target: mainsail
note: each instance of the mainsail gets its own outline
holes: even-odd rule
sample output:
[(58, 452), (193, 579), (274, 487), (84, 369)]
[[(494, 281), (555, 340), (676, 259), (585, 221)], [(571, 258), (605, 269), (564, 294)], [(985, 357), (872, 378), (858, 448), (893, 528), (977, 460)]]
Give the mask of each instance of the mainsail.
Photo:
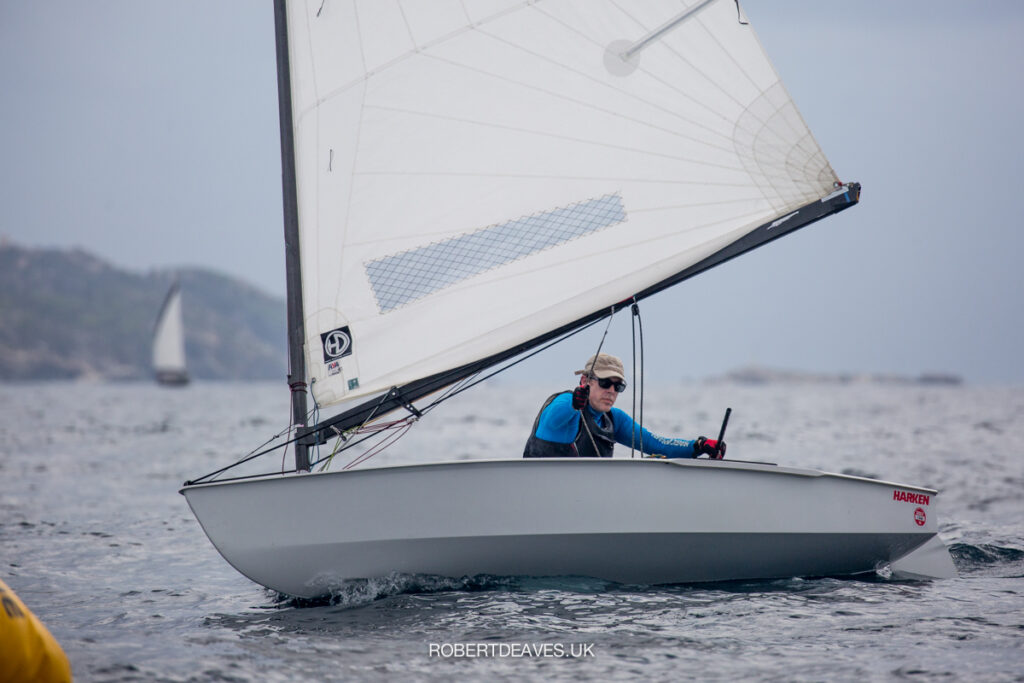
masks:
[(414, 383), (500, 356), (676, 280), (856, 202), (857, 187), (842, 187), (735, 2), (715, 0), (620, 2), (613, 0), (466, 0), (424, 3), (370, 0), (307, 0), (288, 3), (287, 17), (306, 372), (316, 401), (323, 407)]
[(184, 384), (188, 382), (185, 352), (180, 283), (175, 282), (169, 291), (159, 314), (154, 332), (152, 354), (153, 369), (157, 380), (165, 384)]

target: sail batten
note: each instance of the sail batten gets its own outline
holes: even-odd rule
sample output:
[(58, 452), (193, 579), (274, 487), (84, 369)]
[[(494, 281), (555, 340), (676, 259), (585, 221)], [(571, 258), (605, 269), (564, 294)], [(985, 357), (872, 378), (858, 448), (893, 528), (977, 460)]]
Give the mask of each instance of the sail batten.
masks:
[(623, 52), (622, 55), (624, 59), (629, 59), (652, 43), (660, 38), (669, 32), (716, 0), (701, 0), (697, 4), (683, 12), (638, 41)]
[[(307, 0), (290, 3), (291, 71), (305, 336), (304, 361), (314, 396), (321, 407), (377, 394), (500, 355), (673, 277), (761, 227), (830, 193), (837, 178), (790, 99), (750, 27), (739, 22), (733, 3), (661, 0), (628, 6), (612, 0), (558, 0), (431, 3), (429, 9), (409, 4)], [(616, 45), (628, 45), (691, 10), (693, 14), (624, 62), (613, 58)], [(618, 272), (613, 280), (582, 281), (579, 272)]]

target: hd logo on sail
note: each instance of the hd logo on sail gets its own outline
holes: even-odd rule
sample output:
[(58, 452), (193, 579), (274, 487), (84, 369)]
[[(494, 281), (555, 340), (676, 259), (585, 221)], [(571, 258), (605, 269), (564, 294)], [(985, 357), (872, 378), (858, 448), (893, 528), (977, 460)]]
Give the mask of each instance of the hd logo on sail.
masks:
[(348, 326), (344, 326), (321, 334), (321, 338), (324, 358), (324, 363), (329, 364), (333, 361), (352, 354), (352, 343), (350, 331)]

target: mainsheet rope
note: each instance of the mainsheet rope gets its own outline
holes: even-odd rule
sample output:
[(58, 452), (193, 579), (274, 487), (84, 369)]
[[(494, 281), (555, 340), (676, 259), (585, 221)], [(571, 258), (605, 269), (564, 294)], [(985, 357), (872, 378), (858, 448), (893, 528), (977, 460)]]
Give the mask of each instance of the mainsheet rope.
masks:
[[(641, 455), (642, 453), (643, 416), (643, 407), (645, 383), (644, 364), (644, 344), (642, 322), (638, 303), (635, 296), (631, 307), (632, 315), (631, 319), (633, 336), (633, 409), (633, 415), (637, 416), (636, 407), (637, 394), (639, 393), (640, 402), (639, 419), (638, 423), (641, 443)], [(636, 369), (637, 345), (637, 328), (639, 328), (640, 371), (638, 376)], [(631, 436), (631, 458), (635, 457), (634, 446), (636, 429)]]
[[(599, 344), (589, 368), (584, 368), (584, 374), (586, 378), (592, 377), (593, 370), (601, 351), (613, 318), (616, 309), (613, 306), (609, 311), (608, 322), (600, 340)], [(595, 454), (599, 455), (600, 453), (583, 412), (587, 406), (585, 405), (578, 409), (579, 414), (580, 412), (581, 423), (591, 442)]]

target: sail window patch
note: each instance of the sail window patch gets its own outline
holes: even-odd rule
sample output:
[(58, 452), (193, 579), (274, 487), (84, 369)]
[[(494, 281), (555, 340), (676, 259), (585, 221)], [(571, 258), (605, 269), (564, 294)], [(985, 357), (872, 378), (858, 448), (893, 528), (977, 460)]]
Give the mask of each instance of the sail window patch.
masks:
[(614, 193), (487, 227), (471, 233), (371, 261), (364, 266), (381, 312), (385, 313), (434, 293), (471, 277), (625, 221), (626, 215), (621, 195)]

